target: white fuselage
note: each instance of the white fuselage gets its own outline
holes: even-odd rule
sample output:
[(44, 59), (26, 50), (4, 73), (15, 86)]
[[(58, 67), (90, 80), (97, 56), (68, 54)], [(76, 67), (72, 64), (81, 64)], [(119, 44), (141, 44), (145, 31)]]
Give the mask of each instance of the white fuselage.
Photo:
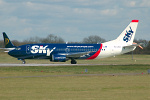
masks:
[(102, 48), (100, 53), (97, 58), (104, 58), (118, 55), (126, 53), (132, 51), (137, 47), (135, 46), (123, 46), (122, 44), (116, 43), (115, 44), (115, 39), (114, 41), (106, 42), (107, 43), (102, 43)]

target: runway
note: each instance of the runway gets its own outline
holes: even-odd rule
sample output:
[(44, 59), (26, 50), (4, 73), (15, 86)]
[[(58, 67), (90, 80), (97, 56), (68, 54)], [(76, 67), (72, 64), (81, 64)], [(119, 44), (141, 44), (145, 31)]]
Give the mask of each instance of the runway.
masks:
[[(84, 66), (87, 65), (85, 66), (90, 65), (110, 65), (110, 64), (0, 64), (0, 67), (12, 67), (23, 66), (21, 67), (26, 66)], [(115, 65), (116, 64), (112, 64), (111, 65)]]
[(72, 64), (0, 64), (0, 67), (11, 67), (24, 66), (68, 66)]

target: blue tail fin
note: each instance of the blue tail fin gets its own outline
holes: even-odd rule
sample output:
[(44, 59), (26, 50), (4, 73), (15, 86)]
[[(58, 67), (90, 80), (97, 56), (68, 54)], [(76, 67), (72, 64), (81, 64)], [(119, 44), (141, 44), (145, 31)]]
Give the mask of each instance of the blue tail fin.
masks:
[(5, 48), (11, 48), (15, 47), (12, 43), (8, 37), (5, 32), (3, 32), (3, 36), (4, 40)]

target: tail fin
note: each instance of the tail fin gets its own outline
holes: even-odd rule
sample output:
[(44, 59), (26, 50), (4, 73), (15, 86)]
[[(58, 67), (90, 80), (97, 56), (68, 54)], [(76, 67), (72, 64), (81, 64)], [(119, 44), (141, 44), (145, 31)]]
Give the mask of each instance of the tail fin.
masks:
[(137, 27), (139, 20), (132, 20), (131, 22), (120, 35), (116, 40), (117, 42), (118, 40), (120, 44), (121, 43), (124, 45), (132, 45), (135, 35)]
[(3, 36), (4, 40), (5, 48), (11, 48), (15, 47), (12, 43), (8, 37), (5, 32), (3, 32)]

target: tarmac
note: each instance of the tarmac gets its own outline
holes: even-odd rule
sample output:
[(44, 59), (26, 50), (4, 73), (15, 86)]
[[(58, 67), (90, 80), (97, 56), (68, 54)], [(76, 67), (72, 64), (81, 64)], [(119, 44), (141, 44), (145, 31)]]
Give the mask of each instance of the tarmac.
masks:
[[(0, 67), (12, 67), (23, 66), (21, 67), (26, 66), (79, 66), (92, 65), (111, 65), (109, 64), (6, 64), (2, 63), (4, 64), (0, 64)], [(113, 65), (115, 64), (110, 64)]]

